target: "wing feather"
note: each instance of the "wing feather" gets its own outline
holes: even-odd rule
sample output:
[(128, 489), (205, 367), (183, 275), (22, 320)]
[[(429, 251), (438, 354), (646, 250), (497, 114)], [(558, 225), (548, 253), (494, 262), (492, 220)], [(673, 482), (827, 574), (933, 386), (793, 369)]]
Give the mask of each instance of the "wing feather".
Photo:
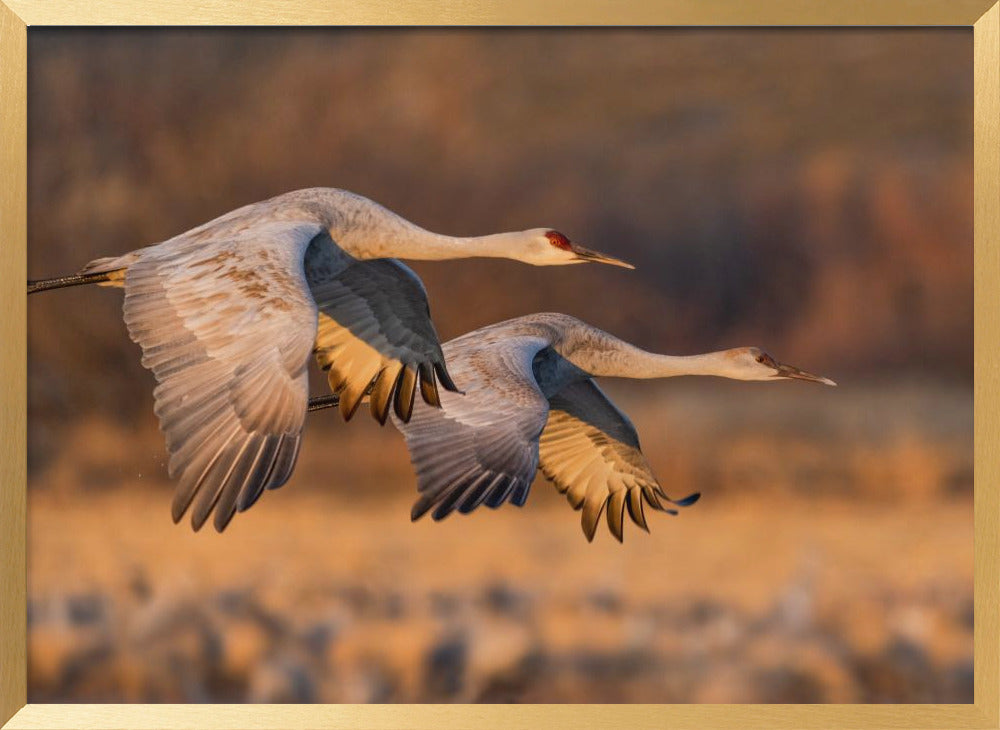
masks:
[(280, 486), (291, 474), (305, 417), (308, 394), (306, 366), (316, 331), (316, 310), (303, 272), (303, 257), (308, 245), (322, 230), (318, 224), (288, 221), (206, 231), (189, 238), (189, 233), (137, 252), (125, 273), (124, 317), (130, 336), (143, 350), (142, 362), (156, 377), (155, 408), (169, 451), (168, 473), (178, 482), (171, 510), (175, 522), (192, 508), (192, 525), (197, 531), (215, 511), (214, 527), (223, 531), (236, 511), (252, 503), (264, 488)]
[(393, 395), (397, 388), (403, 373), (403, 363), (389, 363), (375, 380), (370, 395), (370, 409), (373, 416), (381, 425), (385, 424), (393, 399)]
[(410, 514), (413, 520), (432, 510), (432, 518), (439, 521), (454, 511), (467, 514), (483, 504), (496, 508), (506, 500), (521, 506), (526, 499), (538, 464), (538, 437), (545, 423), (549, 405), (535, 380), (532, 365), (535, 355), (550, 342), (542, 336), (532, 335), (492, 338), (479, 332), (476, 337), (460, 338), (445, 345), (444, 354), (450, 365), (455, 384), (462, 391), (439, 390), (440, 408), (435, 408), (425, 402), (417, 402), (408, 421), (397, 412), (394, 421), (405, 437), (417, 475), (419, 496)]
[(549, 419), (540, 439), (540, 464), (543, 472), (567, 498), (573, 509), (582, 510), (581, 524), (588, 541), (593, 539), (601, 516), (605, 511), (609, 529), (616, 539), (623, 540), (624, 515), (626, 511), (633, 522), (643, 529), (648, 529), (642, 502), (658, 510), (676, 514), (676, 510), (663, 507), (660, 498), (683, 507), (697, 500), (697, 494), (675, 502), (666, 495), (641, 452), (636, 431), (626, 415), (615, 406), (591, 379), (569, 385), (550, 398)]
[[(320, 311), (315, 347), (317, 362), (327, 373), (331, 389), (340, 396), (340, 411), (345, 420), (350, 420), (365, 397), (369, 396), (371, 414), (382, 424), (387, 416), (386, 404), (393, 401), (399, 418), (408, 418), (415, 389), (419, 386), (424, 401), (436, 407), (439, 403), (434, 373), (446, 388), (453, 387), (447, 372), (441, 347), (430, 317), (426, 293), (418, 277), (401, 262), (391, 259), (349, 261), (345, 267), (320, 266), (323, 249), (317, 248), (307, 261), (306, 270), (312, 293)], [(397, 376), (401, 368), (405, 366), (404, 377)]]
[(404, 364), (402, 373), (396, 387), (396, 391), (394, 397), (394, 411), (397, 417), (405, 422), (410, 420), (414, 404), (417, 379), (417, 374), (412, 364)]

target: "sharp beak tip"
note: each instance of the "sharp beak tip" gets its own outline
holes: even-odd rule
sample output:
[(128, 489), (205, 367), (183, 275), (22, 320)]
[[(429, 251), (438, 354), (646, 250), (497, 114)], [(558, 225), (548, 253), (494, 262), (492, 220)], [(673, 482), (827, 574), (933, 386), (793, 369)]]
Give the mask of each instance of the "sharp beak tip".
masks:
[(831, 379), (826, 377), (821, 376), (809, 375), (808, 377), (802, 378), (808, 381), (819, 383), (827, 386), (836, 387), (837, 383)]
[(776, 376), (788, 379), (794, 379), (818, 383), (833, 387), (837, 386), (836, 382), (829, 378), (811, 374), (790, 366), (781, 365)]
[(606, 261), (607, 264), (630, 270), (635, 270), (635, 266), (629, 263), (622, 261)]
[(611, 257), (603, 256), (599, 256), (590, 260), (595, 263), (601, 263), (631, 270), (635, 270), (636, 267), (632, 264), (622, 260)]
[(632, 264), (617, 258), (594, 251), (577, 247), (574, 251), (578, 257), (578, 261), (585, 263), (600, 263), (633, 270), (637, 268)]

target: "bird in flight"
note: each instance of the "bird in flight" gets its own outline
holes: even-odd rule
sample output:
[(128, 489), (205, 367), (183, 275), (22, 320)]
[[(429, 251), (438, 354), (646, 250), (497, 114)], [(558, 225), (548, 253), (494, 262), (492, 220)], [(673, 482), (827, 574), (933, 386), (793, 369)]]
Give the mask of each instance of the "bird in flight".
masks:
[(214, 510), (213, 525), (221, 532), (237, 512), (249, 508), (265, 490), (280, 487), (289, 479), (296, 461), (308, 403), (307, 363), (311, 352), (326, 372), (342, 416), (349, 420), (366, 396), (373, 416), (383, 424), (391, 407), (400, 423), (410, 420), (417, 390), (428, 407), (438, 407), (442, 389), (456, 391), (430, 317), (426, 293), (418, 276), (396, 259), (433, 260), (488, 257), (512, 259), (539, 266), (596, 262), (632, 268), (623, 261), (580, 247), (559, 232), (546, 228), (465, 238), (431, 233), (364, 197), (339, 189), (314, 188), (291, 192), (237, 209), (163, 242), (89, 263), (78, 274), (28, 282), (28, 293), (91, 283), (124, 288), (124, 319), (130, 336), (142, 349), (142, 364), (155, 375), (154, 407), (169, 450), (168, 474), (178, 482), (171, 509), (175, 523), (192, 507), (191, 526), (199, 530)]
[(676, 514), (672, 506), (688, 506), (700, 497), (696, 493), (675, 502), (662, 489), (642, 452), (634, 425), (595, 384), (594, 377), (662, 378), (686, 375), (708, 375), (747, 381), (805, 380), (833, 386), (832, 380), (780, 363), (756, 346), (688, 356), (657, 355), (638, 348), (569, 315), (548, 313), (525, 316), (481, 328), (446, 343), (442, 349), (459, 392), (442, 392), (439, 409), (419, 403), (408, 420), (394, 418), (394, 423), (404, 435), (416, 473), (420, 495), (410, 514), (414, 521), (432, 509), (432, 518), (439, 521), (453, 512), (468, 513), (481, 505), (496, 508), (505, 502), (523, 506), (538, 468), (577, 510), (582, 510), (582, 528), (587, 539), (592, 541), (603, 511), (612, 534), (621, 542), (625, 511), (638, 526), (648, 531), (643, 505)]

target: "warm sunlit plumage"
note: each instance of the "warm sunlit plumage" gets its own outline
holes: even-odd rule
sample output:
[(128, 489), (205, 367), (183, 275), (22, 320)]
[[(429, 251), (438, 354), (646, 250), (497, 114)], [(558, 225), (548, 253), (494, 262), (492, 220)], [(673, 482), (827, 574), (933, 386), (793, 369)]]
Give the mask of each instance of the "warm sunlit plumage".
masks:
[(634, 427), (592, 380), (594, 376), (653, 378), (686, 375), (710, 375), (745, 380), (803, 379), (833, 385), (833, 381), (778, 363), (758, 348), (742, 348), (686, 357), (659, 355), (641, 350), (575, 318), (560, 314), (536, 314), (481, 328), (445, 344), (443, 350), (459, 392), (442, 392), (440, 409), (417, 404), (409, 421), (395, 420), (406, 440), (417, 475), (420, 495), (410, 515), (415, 519), (432, 510), (433, 519), (441, 519), (456, 510), (465, 514), (484, 504), (495, 508), (507, 501), (522, 506), (539, 467), (576, 510), (582, 510), (582, 527), (588, 539), (592, 539), (603, 511), (612, 534), (621, 541), (625, 511), (639, 527), (647, 528), (644, 506), (677, 513), (663, 502), (683, 507), (696, 501), (698, 494), (673, 502), (661, 488), (641, 451)]
[(143, 349), (143, 364), (156, 375), (155, 409), (169, 449), (169, 475), (178, 480), (172, 511), (176, 521), (192, 507), (192, 525), (198, 530), (214, 510), (215, 528), (222, 531), (237, 511), (249, 508), (265, 490), (284, 485), (294, 468), (307, 408), (307, 361), (312, 351), (327, 372), (345, 418), (352, 416), (367, 392), (373, 415), (383, 423), (391, 406), (401, 421), (408, 420), (417, 389), (431, 407), (439, 403), (438, 383), (453, 388), (429, 313), (426, 294), (416, 274), (391, 257), (430, 260), (482, 257), (509, 258), (536, 265), (561, 265), (594, 261), (628, 266), (620, 261), (573, 245), (561, 234), (546, 228), (463, 239), (435, 234), (418, 227), (366, 198), (342, 190), (318, 188), (298, 191), (240, 208), (169, 240), (119, 256), (98, 259), (73, 276), (28, 283), (28, 293), (78, 284), (95, 283), (124, 287), (124, 317), (131, 338)]

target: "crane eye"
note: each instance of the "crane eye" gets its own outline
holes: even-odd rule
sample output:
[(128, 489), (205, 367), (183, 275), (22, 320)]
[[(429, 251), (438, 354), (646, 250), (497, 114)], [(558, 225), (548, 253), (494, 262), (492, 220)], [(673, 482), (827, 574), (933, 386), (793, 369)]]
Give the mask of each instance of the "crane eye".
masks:
[(572, 244), (567, 237), (558, 231), (550, 230), (545, 235), (551, 245), (559, 249), (572, 252), (573, 248)]
[(756, 362), (759, 363), (763, 364), (765, 361), (765, 356), (763, 354), (756, 356)]

